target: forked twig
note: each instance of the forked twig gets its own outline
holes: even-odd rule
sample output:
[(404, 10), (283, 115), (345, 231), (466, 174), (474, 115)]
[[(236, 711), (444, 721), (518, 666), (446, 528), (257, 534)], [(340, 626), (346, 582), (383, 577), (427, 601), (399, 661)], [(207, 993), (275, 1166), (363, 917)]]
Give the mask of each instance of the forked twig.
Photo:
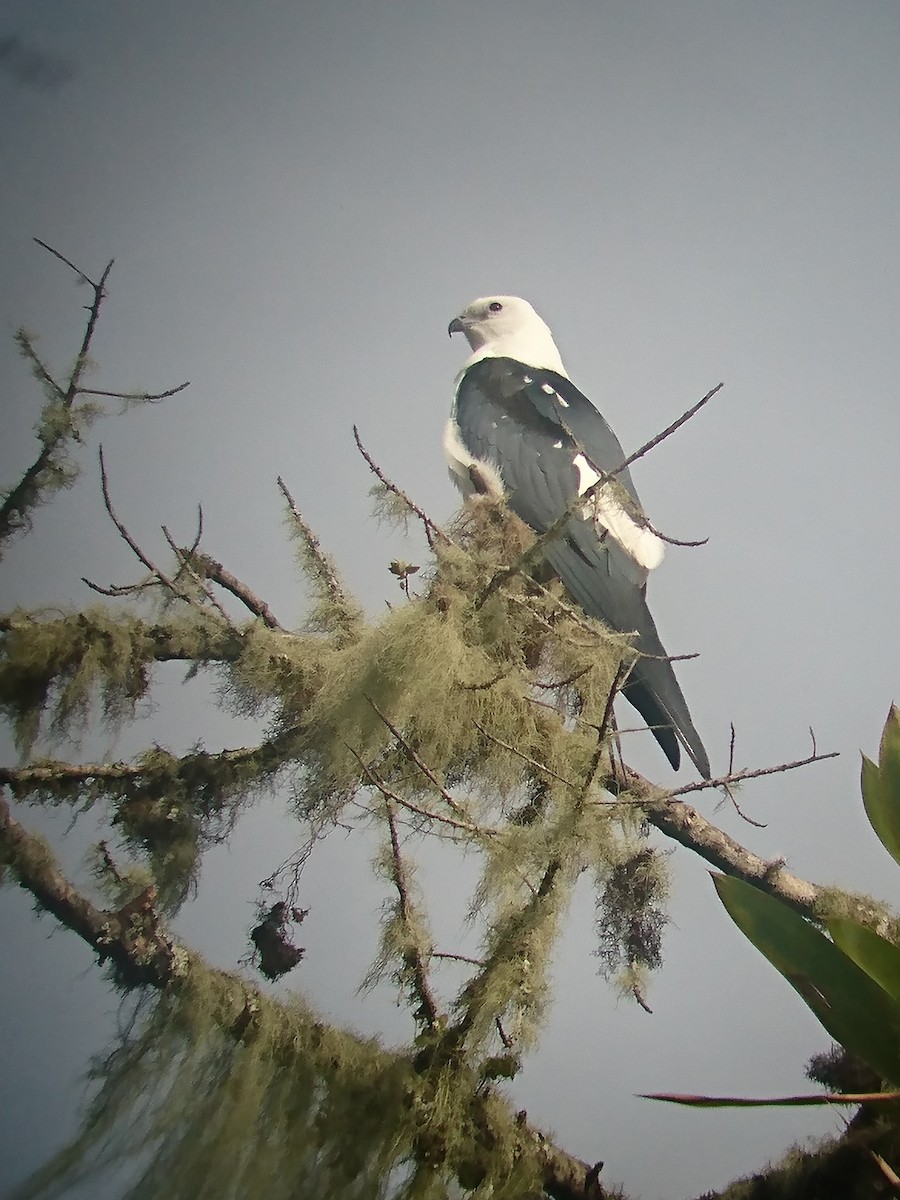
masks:
[(490, 827), (485, 828), (464, 820), (458, 819), (423, 808), (390, 788), (368, 765), (357, 751), (344, 741), (343, 744), (356, 760), (367, 782), (372, 786), (385, 798), (408, 810), (416, 815), (460, 831), (481, 836), (493, 836), (498, 832)]
[(413, 763), (438, 792), (451, 810), (461, 817), (465, 817), (463, 810), (430, 768), (420, 757), (396, 727), (371, 697), (365, 695), (365, 699), (376, 714), (389, 730), (401, 748), (406, 758)]
[(813, 753), (802, 759), (767, 767), (757, 768), (746, 768), (739, 771), (707, 780), (702, 780), (684, 785), (669, 792), (667, 797), (672, 800), (684, 795), (712, 788), (722, 788), (748, 780), (798, 769), (819, 762), (838, 757), (840, 752), (831, 752), (819, 753), (814, 744)]
[(191, 558), (173, 539), (167, 527), (163, 525), (161, 529), (168, 545), (175, 555), (179, 565), (178, 578), (185, 574), (192, 580), (213, 607), (219, 612), (223, 619), (230, 623), (230, 619), (227, 612), (221, 603), (215, 596), (205, 579), (201, 577), (194, 567)]
[(568, 779), (554, 771), (549, 767), (530, 756), (513, 745), (499, 738), (486, 729), (484, 725), (477, 720), (473, 719), (473, 724), (488, 740), (517, 757), (543, 774), (560, 782), (575, 791), (580, 790), (581, 784)]

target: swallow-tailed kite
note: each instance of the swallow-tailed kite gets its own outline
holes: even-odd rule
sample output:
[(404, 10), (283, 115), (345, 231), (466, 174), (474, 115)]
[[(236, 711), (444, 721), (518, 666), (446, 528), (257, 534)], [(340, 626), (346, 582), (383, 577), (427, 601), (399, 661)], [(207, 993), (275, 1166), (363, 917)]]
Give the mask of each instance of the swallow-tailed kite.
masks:
[(710, 778), (709, 761), (646, 603), (646, 579), (663, 558), (664, 544), (646, 523), (628, 468), (620, 469), (625, 457), (619, 441), (592, 403), (571, 383), (548, 327), (528, 302), (518, 297), (496, 296), (476, 299), (449, 324), (449, 333), (462, 332), (473, 350), (457, 379), (456, 395), (444, 442), (451, 475), (464, 494), (480, 493), (503, 497), (513, 511), (540, 534), (606, 473), (613, 473), (573, 513), (563, 533), (547, 545), (543, 556), (584, 611), (622, 633), (633, 633), (639, 655), (622, 690), (644, 719), (675, 769), (680, 765), (680, 742), (702, 775)]

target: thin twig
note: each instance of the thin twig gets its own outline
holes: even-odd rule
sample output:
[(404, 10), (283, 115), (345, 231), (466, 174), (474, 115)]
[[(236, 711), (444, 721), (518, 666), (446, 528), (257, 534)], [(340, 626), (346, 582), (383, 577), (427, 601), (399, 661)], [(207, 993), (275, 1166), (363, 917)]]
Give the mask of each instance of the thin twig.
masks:
[(767, 827), (767, 823), (754, 820), (747, 815), (741, 808), (731, 787), (727, 783), (722, 787), (738, 816), (744, 821), (752, 826), (762, 829)]
[(420, 757), (382, 710), (371, 697), (365, 694), (366, 701), (391, 733), (401, 748), (407, 759), (414, 764), (417, 768), (436, 789), (449, 807), (459, 816), (464, 816), (463, 810), (430, 768)]
[(157, 583), (145, 580), (131, 585), (113, 585), (105, 586), (97, 584), (86, 577), (81, 577), (81, 581), (92, 590), (100, 594), (116, 598), (137, 593), (151, 587), (155, 587)]
[(819, 753), (815, 749), (812, 754), (802, 759), (767, 767), (757, 768), (746, 768), (730, 774), (707, 780), (702, 780), (682, 786), (669, 792), (667, 797), (671, 800), (684, 795), (712, 788), (721, 788), (748, 780), (798, 769), (815, 763), (838, 757), (840, 752)]
[(60, 252), (49, 245), (37, 237), (33, 237), (33, 241), (65, 264), (83, 280), (95, 289), (103, 284), (110, 271), (114, 260), (110, 260), (101, 279), (100, 284), (96, 283), (79, 268)]
[(635, 660), (626, 663), (623, 659), (618, 666), (608, 694), (600, 726), (597, 728), (600, 740), (604, 740), (608, 727), (613, 715), (613, 707), (615, 699), (631, 673)]
[(580, 627), (587, 633), (591, 635), (591, 642), (581, 642), (569, 637), (538, 611), (526, 597), (508, 593), (507, 597), (508, 601), (526, 609), (532, 616), (535, 621), (549, 633), (570, 646), (582, 649), (591, 649), (615, 636), (614, 632), (609, 635), (597, 628), (592, 628), (583, 621), (578, 622)]
[(720, 382), (664, 430), (626, 458), (622, 464), (614, 471), (610, 473), (611, 477), (619, 474), (675, 432), (684, 424), (694, 416), (723, 388), (724, 383)]
[(483, 683), (465, 684), (455, 681), (454, 685), (466, 691), (474, 691), (487, 690), (491, 688), (508, 676), (509, 671), (501, 671)]
[(595, 664), (592, 663), (587, 666), (579, 669), (574, 672), (569, 676), (559, 680), (548, 682), (540, 682), (536, 680), (531, 680), (532, 686), (545, 690), (557, 691), (569, 686), (587, 674), (594, 669)]
[(664, 534), (658, 529), (644, 516), (640, 524), (654, 534), (657, 538), (666, 543), (677, 547), (690, 548), (696, 548), (704, 546), (709, 543), (709, 537), (693, 540), (677, 539), (669, 535)]
[[(586, 776), (582, 792), (578, 801), (582, 802), (586, 797), (599, 769), (608, 730), (612, 728), (615, 736), (614, 745), (618, 747), (620, 765), (622, 762), (621, 745), (615, 725), (614, 708), (615, 698), (630, 675), (635, 662), (634, 658), (628, 663), (623, 659), (618, 666), (608, 693), (603, 715), (598, 730), (597, 744), (589, 771)], [(610, 766), (615, 766), (614, 752), (610, 750)]]
[(641, 1008), (649, 1014), (652, 1015), (653, 1011), (646, 1000), (644, 995), (638, 984), (634, 983), (631, 990), (634, 998)]
[(147, 556), (118, 517), (111, 500), (102, 444), (98, 449), (101, 478), (101, 485), (104, 505), (109, 516), (122, 538), (145, 568), (169, 591), (177, 597), (195, 604), (194, 599), (177, 587), (176, 583)]
[(505, 1049), (511, 1050), (515, 1044), (513, 1039), (506, 1033), (499, 1016), (495, 1018), (495, 1026), (501, 1041)]
[(467, 821), (460, 820), (422, 808), (393, 790), (367, 765), (360, 754), (349, 743), (343, 742), (343, 744), (356, 760), (368, 783), (379, 791), (382, 796), (417, 815), (461, 831), (482, 836), (494, 836), (498, 831), (490, 827), (482, 827)]
[(452, 961), (456, 961), (479, 967), (484, 965), (485, 960), (455, 953), (433, 951), (431, 955), (432, 959)]
[(165, 539), (180, 565), (178, 575), (178, 579), (184, 573), (193, 581), (212, 606), (218, 611), (225, 621), (230, 622), (228, 614), (224, 607), (216, 597), (207, 583), (194, 568), (189, 558), (172, 537), (167, 527), (163, 525), (161, 529)]
[(602, 488), (636, 461), (672, 434), (709, 402), (724, 385), (720, 383), (664, 430), (629, 456), (614, 470), (607, 472), (597, 472), (595, 464), (590, 464), (599, 477), (593, 484), (582, 493), (574, 497), (561, 514), (539, 535), (528, 549), (513, 563), (496, 573), (476, 600), (475, 607), (479, 608), (496, 589), (516, 574), (525, 574), (542, 558), (545, 547), (562, 534), (573, 516)]
[[(191, 546), (189, 550), (185, 551), (181, 548), (178, 549), (178, 553), (179, 561), (182, 561), (184, 555), (192, 559), (196, 553), (202, 540), (203, 528), (203, 514), (202, 505), (198, 503), (198, 510), (197, 529)], [(180, 579), (182, 572), (186, 569), (184, 563), (176, 575), (176, 580)]]
[(480, 721), (473, 719), (473, 724), (489, 741), (506, 750), (547, 776), (555, 779), (576, 791), (580, 788), (581, 784), (573, 782), (554, 771), (546, 765), (528, 755), (513, 745), (504, 741), (488, 731)]
[[(22, 528), (27, 526), (29, 512), (42, 502), (42, 495), (51, 485), (46, 482), (48, 468), (69, 439), (77, 440), (77, 428), (70, 426), (52, 434), (45, 431), (40, 436), (40, 449), (34, 462), (28, 467), (19, 481), (7, 494), (0, 508), (0, 543), (6, 541)], [(88, 354), (105, 294), (105, 285), (114, 261), (109, 261), (98, 282), (94, 282), (64, 256), (36, 237), (37, 243), (67, 265), (93, 287), (94, 295), (78, 352), (65, 389), (53, 383), (63, 409), (67, 412), (71, 410), (79, 389), (82, 376), (89, 362)]]
[(315, 569), (315, 574), (324, 585), (334, 602), (349, 611), (350, 605), (336, 568), (331, 558), (323, 549), (318, 538), (302, 516), (282, 477), (278, 475), (277, 484), (284, 497), (293, 521)]
[(112, 390), (105, 390), (79, 387), (75, 390), (78, 395), (88, 395), (107, 398), (118, 399), (125, 401), (154, 403), (178, 394), (190, 385), (190, 381), (185, 381), (179, 385), (158, 393), (140, 392), (128, 392)]
[(427, 515), (407, 494), (389, 479), (378, 466), (363, 444), (357, 427), (354, 423), (353, 433), (356, 444), (360, 452), (370, 469), (386, 489), (399, 498), (422, 523), (424, 527), (429, 548), (434, 549), (434, 537), (447, 544), (452, 544), (452, 539), (434, 522)]

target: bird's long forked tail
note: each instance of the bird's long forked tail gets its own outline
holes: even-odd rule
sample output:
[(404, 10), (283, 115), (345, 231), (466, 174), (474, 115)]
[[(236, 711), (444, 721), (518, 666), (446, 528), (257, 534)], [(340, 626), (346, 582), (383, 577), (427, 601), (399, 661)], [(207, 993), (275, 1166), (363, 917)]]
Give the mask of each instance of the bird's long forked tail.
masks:
[(584, 526), (573, 522), (570, 528), (574, 536), (548, 546), (545, 556), (572, 597), (587, 613), (618, 632), (635, 635), (634, 648), (639, 652), (621, 692), (644, 719), (674, 769), (680, 766), (680, 746), (684, 748), (703, 778), (712, 777), (708, 755), (693, 724), (688, 707), (645, 600), (643, 588), (629, 582), (623, 572), (629, 569), (626, 556), (614, 546), (595, 547), (583, 537)]
[(685, 700), (669, 661), (644, 657), (636, 661), (628, 679), (622, 688), (622, 693), (643, 718), (674, 769), (680, 766), (680, 747), (683, 747), (703, 778), (710, 779), (711, 771), (707, 753), (693, 723)]

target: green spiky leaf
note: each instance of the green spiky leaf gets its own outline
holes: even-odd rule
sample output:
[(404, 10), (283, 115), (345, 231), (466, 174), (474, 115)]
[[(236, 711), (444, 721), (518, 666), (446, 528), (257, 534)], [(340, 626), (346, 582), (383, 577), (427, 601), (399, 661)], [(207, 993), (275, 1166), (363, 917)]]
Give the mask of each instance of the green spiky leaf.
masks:
[(833, 1038), (860, 1057), (885, 1079), (900, 1080), (900, 1005), (838, 947), (791, 908), (744, 881), (726, 876), (713, 876), (714, 883), (725, 908), (740, 929), (794, 987)]
[(864, 805), (870, 822), (876, 834), (893, 858), (900, 864), (900, 710), (896, 705), (892, 705), (885, 724), (880, 745), (878, 765), (864, 755), (862, 760), (861, 785)]
[(850, 918), (834, 918), (827, 921), (827, 929), (837, 946), (860, 967), (894, 999), (900, 1002), (900, 947)]

